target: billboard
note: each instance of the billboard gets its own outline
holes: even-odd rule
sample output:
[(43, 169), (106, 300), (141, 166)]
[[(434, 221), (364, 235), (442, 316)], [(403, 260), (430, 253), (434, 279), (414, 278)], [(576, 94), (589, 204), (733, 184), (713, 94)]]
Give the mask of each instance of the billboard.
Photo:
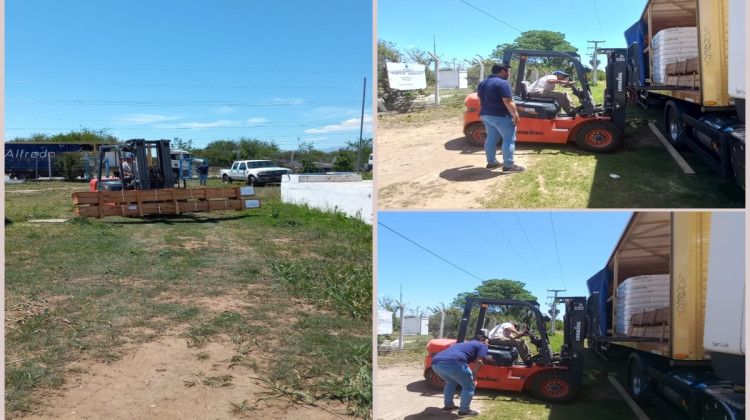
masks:
[(393, 63), (387, 62), (386, 66), (389, 83), (390, 89), (406, 90), (426, 89), (426, 78), (425, 65), (414, 63)]

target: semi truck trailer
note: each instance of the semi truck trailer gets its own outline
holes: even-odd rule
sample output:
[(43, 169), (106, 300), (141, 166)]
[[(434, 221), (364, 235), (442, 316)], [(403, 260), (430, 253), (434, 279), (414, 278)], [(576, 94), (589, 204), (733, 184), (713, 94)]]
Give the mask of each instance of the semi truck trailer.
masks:
[(722, 177), (734, 177), (743, 188), (745, 184), (744, 148), (745, 144), (745, 0), (649, 0), (639, 20), (624, 33), (628, 47), (628, 87), (632, 100), (645, 107), (659, 107), (663, 109), (663, 125), (670, 143), (676, 148), (689, 148)]
[(744, 396), (745, 372), (745, 222), (745, 212), (636, 212), (631, 218), (605, 267), (588, 280), (589, 297), (587, 304), (587, 338), (589, 348), (614, 363), (625, 363), (626, 388), (636, 401), (654, 403), (672, 418), (705, 419), (745, 419)]

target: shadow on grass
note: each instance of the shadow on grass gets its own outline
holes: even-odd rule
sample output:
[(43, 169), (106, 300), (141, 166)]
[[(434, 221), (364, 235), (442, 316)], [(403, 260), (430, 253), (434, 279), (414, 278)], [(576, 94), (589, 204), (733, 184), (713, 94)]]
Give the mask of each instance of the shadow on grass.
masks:
[(248, 214), (225, 217), (207, 217), (185, 214), (179, 215), (147, 215), (142, 218), (134, 218), (127, 220), (106, 221), (110, 224), (115, 225), (139, 225), (152, 224), (175, 225), (186, 223), (192, 224), (197, 223), (201, 224), (202, 223), (214, 224), (224, 221), (245, 219), (247, 218), (258, 217), (261, 215)]

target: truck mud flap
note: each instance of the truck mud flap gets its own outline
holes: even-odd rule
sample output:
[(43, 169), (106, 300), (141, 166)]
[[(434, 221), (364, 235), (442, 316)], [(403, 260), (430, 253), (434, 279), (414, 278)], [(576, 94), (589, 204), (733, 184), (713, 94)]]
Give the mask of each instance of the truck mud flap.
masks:
[(686, 138), (685, 144), (715, 171), (721, 177), (726, 178), (732, 175), (730, 164), (730, 158), (731, 144), (733, 140), (731, 133), (724, 133), (714, 129), (685, 113), (682, 113), (682, 120), (691, 127), (700, 132), (714, 139), (717, 139), (718, 155), (708, 150), (696, 139)]

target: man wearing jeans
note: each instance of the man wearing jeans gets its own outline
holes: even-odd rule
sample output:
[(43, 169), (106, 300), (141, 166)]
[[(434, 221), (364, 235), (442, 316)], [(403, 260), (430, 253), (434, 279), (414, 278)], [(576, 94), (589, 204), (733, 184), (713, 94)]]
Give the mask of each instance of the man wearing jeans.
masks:
[[(488, 353), (488, 336), (478, 335), (472, 341), (457, 343), (434, 356), (431, 367), (446, 383), (444, 390), (444, 404), (443, 411), (452, 411), (458, 408), (458, 417), (471, 417), (479, 415), (480, 411), (470, 410), (470, 405), (477, 383), (476, 376), (483, 365), (484, 359)], [(459, 383), (462, 389), (461, 394), (460, 406), (455, 406), (454, 401), (455, 390)], [(473, 372), (468, 366), (474, 361), (474, 367)]]
[[(514, 155), (516, 136), (516, 127), (519, 122), (519, 115), (512, 97), (510, 85), (507, 81), (510, 74), (510, 68), (507, 64), (497, 63), (492, 66), (492, 74), (478, 85), (478, 94), (481, 108), (479, 114), (486, 128), (487, 136), (485, 143), (485, 151), (488, 164), (485, 168), (492, 170), (502, 166), (503, 172), (521, 172), (526, 168), (514, 163)], [(502, 135), (502, 150), (503, 160), (502, 165), (496, 158), (497, 139)]]

